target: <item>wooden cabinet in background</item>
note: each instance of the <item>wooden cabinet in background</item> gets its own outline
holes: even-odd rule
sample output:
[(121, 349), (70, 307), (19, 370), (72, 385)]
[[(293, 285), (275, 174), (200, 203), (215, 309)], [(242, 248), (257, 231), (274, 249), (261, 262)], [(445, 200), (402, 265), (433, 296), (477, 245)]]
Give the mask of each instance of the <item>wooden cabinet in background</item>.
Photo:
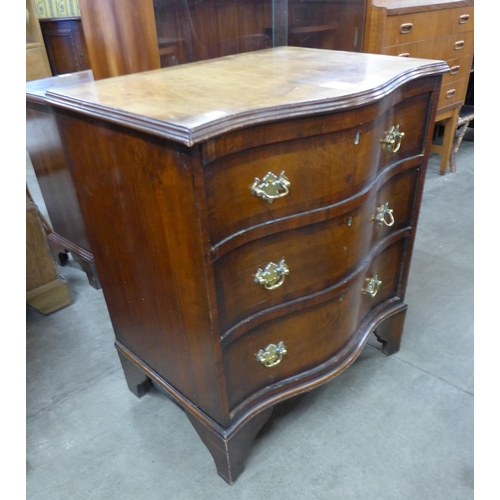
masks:
[(87, 274), (90, 284), (96, 288), (100, 288), (98, 276), (77, 197), (70, 170), (65, 158), (63, 147), (52, 109), (46, 102), (46, 92), (51, 89), (61, 88), (92, 80), (92, 71), (88, 71), (72, 73), (29, 82), (26, 85), (26, 145), (52, 225), (53, 230), (47, 237), (54, 258), (62, 264), (66, 261), (68, 252), (70, 252), (74, 260), (79, 263)]
[(139, 0), (135, 2), (124, 2), (120, 0), (78, 0), (89, 53), (89, 60), (96, 80), (170, 66), (285, 45), (360, 52), (362, 48), (365, 0), (203, 0)]
[(444, 75), (438, 107), (436, 121), (444, 125), (443, 145), (434, 145), (433, 150), (441, 154), (440, 174), (444, 174), (449, 164), (460, 108), (464, 103), (470, 75), (474, 53), (474, 0), (368, 0), (367, 16), (365, 25), (364, 52), (386, 54), (401, 57), (412, 57), (445, 60), (449, 66), (449, 71)]
[(127, 383), (134, 394), (141, 397), (154, 381), (178, 401), (211, 453), (221, 476), (231, 484), (241, 472), (251, 443), (277, 403), (329, 381), (355, 360), (374, 331), (388, 355), (399, 350), (407, 308), (405, 296), (441, 80), (446, 63), (368, 54), (289, 47), (281, 47), (48, 90), (45, 97), (54, 110), (99, 273)]
[(67, 283), (64, 278), (59, 275), (56, 264), (53, 259), (46, 238), (46, 232), (39, 215), (38, 207), (27, 196), (26, 203), (26, 303), (43, 314), (50, 314), (71, 304), (72, 300)]
[(35, 7), (34, 0), (26, 0), (26, 81), (31, 81), (51, 76), (51, 71), (42, 34)]
[(90, 66), (82, 24), (80, 17), (69, 17), (67, 18), (50, 18), (40, 19), (40, 25), (53, 77), (54, 76), (69, 73), (87, 70)]

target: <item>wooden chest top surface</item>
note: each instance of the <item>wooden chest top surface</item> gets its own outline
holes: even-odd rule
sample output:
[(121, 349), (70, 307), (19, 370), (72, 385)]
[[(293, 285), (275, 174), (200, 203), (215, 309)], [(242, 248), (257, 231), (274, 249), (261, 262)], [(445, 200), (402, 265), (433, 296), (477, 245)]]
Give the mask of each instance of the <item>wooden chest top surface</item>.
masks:
[(449, 69), (445, 62), (439, 61), (292, 47), (281, 47), (227, 57), (80, 84), (59, 90), (53, 89), (47, 92), (47, 98), (54, 104), (162, 136), (190, 146), (226, 132), (249, 125), (364, 105), (387, 94), (406, 81), (429, 74), (443, 73)]

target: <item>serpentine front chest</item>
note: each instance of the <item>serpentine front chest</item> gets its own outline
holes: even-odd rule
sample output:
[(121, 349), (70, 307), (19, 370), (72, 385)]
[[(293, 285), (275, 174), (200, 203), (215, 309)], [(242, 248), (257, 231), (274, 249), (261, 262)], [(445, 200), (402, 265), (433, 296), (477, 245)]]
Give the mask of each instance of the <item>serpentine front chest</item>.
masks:
[(220, 475), (231, 484), (241, 472), (252, 440), (270, 415), (274, 404), (332, 379), (354, 361), (374, 330), (388, 355), (399, 349), (407, 305), (404, 299), (441, 79), (448, 66), (442, 61), (287, 47), (282, 47), (142, 73), (106, 79), (46, 93), (55, 113), (116, 336), (116, 345), (130, 389), (140, 397), (153, 382), (163, 387), (183, 408), (213, 456)]

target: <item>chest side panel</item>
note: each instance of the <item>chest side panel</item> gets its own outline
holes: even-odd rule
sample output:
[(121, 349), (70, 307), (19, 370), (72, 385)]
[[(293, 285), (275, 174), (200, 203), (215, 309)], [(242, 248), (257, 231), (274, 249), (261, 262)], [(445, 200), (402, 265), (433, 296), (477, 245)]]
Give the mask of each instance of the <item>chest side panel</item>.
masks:
[(217, 344), (213, 342), (206, 286), (206, 273), (200, 216), (195, 199), (195, 186), (192, 165), (193, 150), (138, 132), (89, 118), (76, 118), (69, 112), (59, 110), (58, 122), (68, 154), (70, 166), (85, 220), (91, 220), (89, 234), (117, 341), (135, 355), (141, 363), (218, 421), (222, 421), (216, 357)]

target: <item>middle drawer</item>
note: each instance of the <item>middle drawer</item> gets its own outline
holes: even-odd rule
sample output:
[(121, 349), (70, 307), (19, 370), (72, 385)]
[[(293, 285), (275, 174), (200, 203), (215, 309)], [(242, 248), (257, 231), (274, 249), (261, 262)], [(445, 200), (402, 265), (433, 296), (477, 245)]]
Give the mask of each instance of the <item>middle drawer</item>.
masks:
[(214, 264), (218, 304), (220, 332), (222, 337), (235, 325), (247, 317), (273, 306), (328, 288), (350, 273), (369, 254), (372, 247), (390, 234), (412, 226), (415, 201), (413, 194), (422, 169), (412, 168), (396, 175), (379, 187), (375, 186), (359, 197), (348, 207), (339, 207), (336, 216), (323, 221), (289, 230), (285, 230), (248, 243), (222, 256)]

